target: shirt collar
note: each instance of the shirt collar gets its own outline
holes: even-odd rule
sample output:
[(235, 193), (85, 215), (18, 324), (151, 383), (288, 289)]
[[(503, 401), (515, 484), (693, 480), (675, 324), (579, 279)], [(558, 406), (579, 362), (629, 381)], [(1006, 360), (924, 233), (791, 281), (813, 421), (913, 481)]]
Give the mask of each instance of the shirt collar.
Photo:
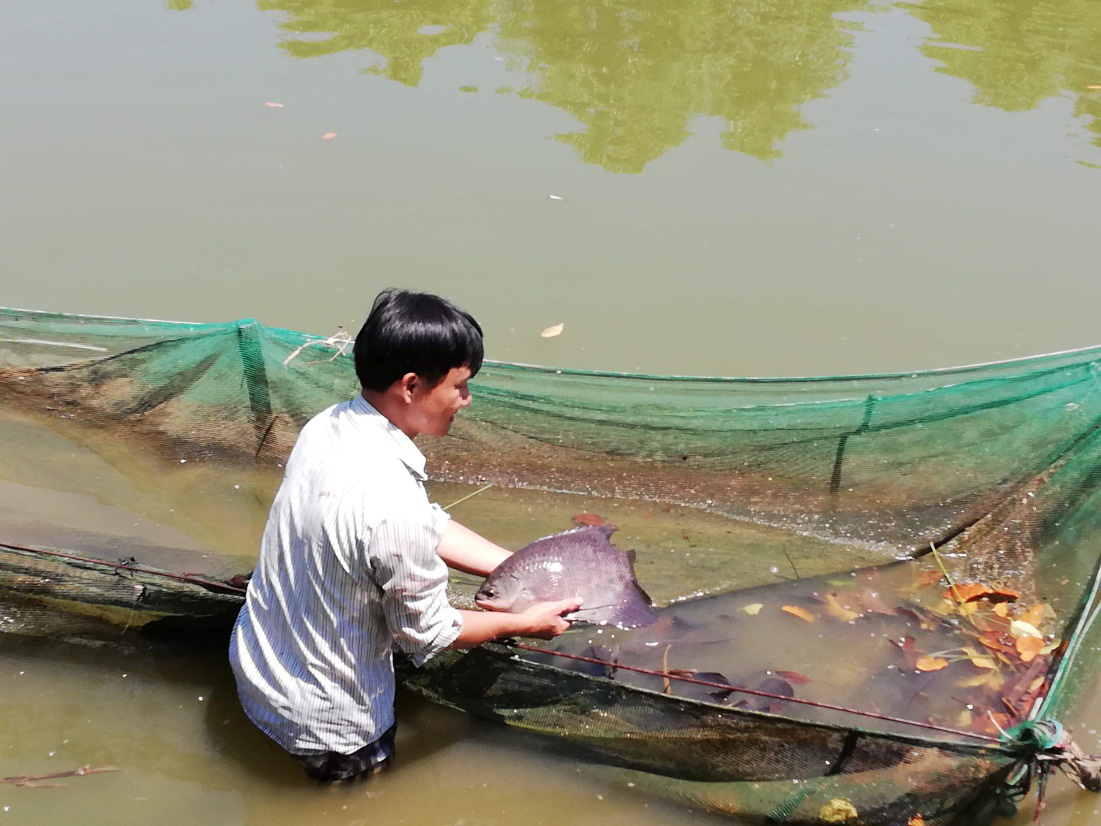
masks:
[(423, 482), (427, 480), (425, 471), (426, 459), (410, 438), (361, 396), (357, 395), (351, 400), (351, 407), (354, 412), (364, 417), (364, 421), (369, 423), (387, 435), (393, 443), (398, 457), (414, 477)]

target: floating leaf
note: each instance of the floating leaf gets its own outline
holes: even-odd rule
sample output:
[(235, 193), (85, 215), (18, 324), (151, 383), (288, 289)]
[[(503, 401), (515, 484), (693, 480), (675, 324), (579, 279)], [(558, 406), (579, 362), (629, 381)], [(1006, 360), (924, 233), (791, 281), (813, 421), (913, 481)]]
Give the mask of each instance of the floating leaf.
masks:
[(986, 669), (991, 669), (996, 668), (997, 664), (993, 658), (984, 656), (975, 655), (970, 657), (972, 664), (979, 668)]
[(562, 333), (564, 328), (564, 323), (558, 323), (560, 324), (553, 325), (545, 329), (540, 333), (541, 337), (546, 338), (556, 337)]
[(322, 135), (322, 140), (329, 140), (334, 139), (338, 134), (333, 132), (329, 132)]
[(839, 798), (834, 798), (820, 808), (819, 819), (826, 823), (844, 823), (858, 818), (858, 811), (852, 803), (846, 800)]
[(927, 656), (923, 656), (916, 661), (915, 666), (919, 671), (927, 672), (938, 671), (948, 666), (948, 661), (939, 657)]
[(763, 603), (754, 603), (742, 607), (742, 610), (747, 614), (751, 616), (757, 616), (763, 607)]
[(1013, 589), (1005, 587), (1000, 587), (995, 589), (985, 598), (996, 603), (1009, 601), (1014, 602), (1020, 598), (1020, 593)]
[(284, 104), (277, 102), (264, 102), (264, 106), (271, 108), (284, 108)]
[(1004, 602), (999, 603), (995, 604), (993, 610), (996, 615), (1005, 619), (1008, 615), (1008, 603)]
[(589, 513), (582, 513), (573, 516), (572, 521), (575, 525), (598, 526), (606, 525), (606, 521), (598, 515)]
[(1044, 604), (1041, 603), (1034, 606), (1019, 617), (1019, 620), (1030, 625), (1038, 628), (1043, 623), (1044, 617)]
[(798, 672), (783, 670), (775, 670), (774, 672), (777, 676), (781, 677), (791, 683), (797, 685), (803, 685), (811, 682), (812, 679)]
[(1031, 636), (1020, 636), (1016, 642), (1016, 647), (1020, 657), (1021, 661), (1026, 663), (1032, 661), (1041, 651), (1044, 648), (1045, 644), (1042, 638)]
[(1036, 627), (1029, 623), (1021, 620), (1014, 620), (1010, 626), (1010, 632), (1016, 637), (1029, 637), (1042, 638), (1042, 634)]
[(831, 616), (843, 622), (848, 622), (860, 618), (860, 614), (841, 604), (835, 594), (827, 594), (824, 600), (827, 613)]
[(781, 607), (781, 610), (799, 618), (809, 623), (816, 622), (816, 617), (808, 611), (798, 606), (786, 605)]
[(993, 589), (986, 585), (981, 583), (957, 583), (947, 589), (946, 594), (951, 599), (966, 603), (981, 598), (986, 595), (993, 593)]
[(995, 631), (989, 631), (982, 634), (979, 640), (981, 644), (997, 652), (1011, 653), (1016, 654), (1016, 649), (1013, 638), (1007, 634)]

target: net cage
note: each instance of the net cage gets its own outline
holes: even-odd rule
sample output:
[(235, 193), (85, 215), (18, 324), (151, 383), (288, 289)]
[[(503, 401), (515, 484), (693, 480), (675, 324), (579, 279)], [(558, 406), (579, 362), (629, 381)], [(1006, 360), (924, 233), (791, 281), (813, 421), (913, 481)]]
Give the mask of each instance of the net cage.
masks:
[[(488, 362), (471, 385), (475, 402), (456, 422), (450, 437), (421, 444), (439, 489), (462, 500), (491, 486), (492, 511), (571, 513), (580, 502), (603, 513), (572, 514), (582, 523), (614, 518), (637, 552), (638, 579), (656, 600), (659, 622), (634, 632), (581, 626), (545, 645), (493, 644), (465, 652), (445, 652), (417, 670), (399, 662), (403, 684), (426, 698), (580, 749), (626, 781), (719, 812), (775, 823), (979, 824), (1057, 766), (1096, 791), (1096, 763), (1078, 750), (1062, 725), (1096, 676), (1101, 633), (1097, 617), (1101, 525), (1101, 351), (1101, 347), (980, 366), (873, 376), (772, 379), (678, 377), (567, 370)], [(202, 324), (83, 316), (0, 309), (0, 449), (0, 628), (10, 633), (79, 636), (122, 626), (131, 633), (225, 634), (241, 602), (244, 583), (229, 574), (248, 569), (275, 484), (300, 428), (313, 414), (358, 392), (347, 337), (319, 337), (244, 321)], [(477, 583), (461, 575), (453, 580), (453, 601), (467, 606)]]

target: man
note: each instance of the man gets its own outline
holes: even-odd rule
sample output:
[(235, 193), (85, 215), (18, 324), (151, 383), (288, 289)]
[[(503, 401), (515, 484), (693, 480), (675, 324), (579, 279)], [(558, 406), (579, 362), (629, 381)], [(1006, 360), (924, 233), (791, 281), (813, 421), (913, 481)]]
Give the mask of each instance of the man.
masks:
[(425, 459), (412, 440), (420, 435), (446, 436), (457, 413), (471, 403), (467, 382), (479, 370), (483, 356), (482, 332), (474, 318), (438, 296), (387, 289), (378, 296), (354, 344), (355, 370), (362, 386), (362, 395), (321, 412), (304, 427), (289, 459), (264, 532), (258, 563), (231, 638), (230, 656), (243, 709), (261, 730), (303, 763), (309, 775), (325, 782), (369, 775), (389, 764), (394, 750), (394, 675), (391, 652), (395, 643), (418, 666), (443, 649), (471, 647), (498, 637), (516, 635), (550, 638), (570, 627), (562, 615), (579, 608), (579, 599), (539, 604), (520, 614), (454, 610), (447, 601), (447, 565), (478, 575), (486, 575), (510, 553), (453, 521), (438, 506), (430, 504), (423, 486)]

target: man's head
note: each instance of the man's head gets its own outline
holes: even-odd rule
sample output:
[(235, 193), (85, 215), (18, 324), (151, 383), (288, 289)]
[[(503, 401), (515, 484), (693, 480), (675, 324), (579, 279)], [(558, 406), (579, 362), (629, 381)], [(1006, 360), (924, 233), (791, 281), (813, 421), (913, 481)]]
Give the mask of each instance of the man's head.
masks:
[(446, 435), (456, 412), (469, 404), (470, 397), (465, 382), (481, 368), (483, 356), (482, 330), (472, 316), (436, 295), (389, 289), (378, 294), (366, 321), (356, 338), (353, 352), (356, 372), (366, 396), (391, 420), (409, 434)]

